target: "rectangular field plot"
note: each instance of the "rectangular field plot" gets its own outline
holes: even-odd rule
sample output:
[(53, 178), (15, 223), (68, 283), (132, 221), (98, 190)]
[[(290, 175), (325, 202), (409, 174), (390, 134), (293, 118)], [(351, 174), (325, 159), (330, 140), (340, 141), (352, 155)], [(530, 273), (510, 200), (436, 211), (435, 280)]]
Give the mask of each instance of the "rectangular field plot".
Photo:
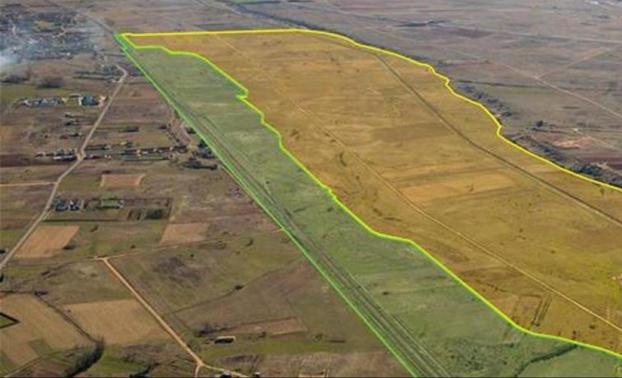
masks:
[(168, 336), (147, 311), (135, 299), (121, 299), (123, 300), (102, 301), (72, 304), (64, 307), (90, 334), (105, 335), (105, 341), (109, 344), (139, 344), (148, 340), (165, 340)]
[(18, 258), (38, 258), (49, 257), (57, 253), (61, 252), (64, 247), (69, 243), (79, 230), (79, 226), (73, 225), (60, 226), (42, 225), (37, 227), (21, 247), (17, 255)]
[(12, 318), (16, 319), (17, 323), (7, 327), (0, 328), (0, 365), (3, 375), (13, 368), (21, 366), (39, 357), (44, 356), (56, 351), (61, 351), (89, 345), (90, 341), (83, 336), (73, 325), (67, 322), (57, 313), (34, 296), (17, 294), (11, 294), (0, 297), (0, 309)]

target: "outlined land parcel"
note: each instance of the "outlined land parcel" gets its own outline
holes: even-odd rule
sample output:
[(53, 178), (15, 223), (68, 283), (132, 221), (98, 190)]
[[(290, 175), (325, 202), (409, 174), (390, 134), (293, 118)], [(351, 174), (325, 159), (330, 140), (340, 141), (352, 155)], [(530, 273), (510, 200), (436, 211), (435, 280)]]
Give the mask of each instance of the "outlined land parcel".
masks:
[[(310, 32), (139, 36), (129, 36), (138, 45), (165, 45), (169, 50), (197, 51), (251, 90), (249, 101), (259, 108), (284, 139), (285, 147), (335, 192), (337, 198), (378, 232), (413, 238), (523, 326), (566, 336), (577, 329), (551, 331), (557, 313), (571, 312), (574, 325), (586, 326), (571, 336), (616, 350), (620, 336), (606, 327), (618, 327), (609, 318), (619, 300), (609, 283), (595, 288), (576, 285), (576, 294), (589, 301), (589, 307), (555, 288), (566, 276), (555, 273), (546, 275), (530, 266), (511, 265), (530, 262), (529, 256), (496, 256), (491, 246), (519, 244), (522, 252), (547, 241), (509, 238), (514, 225), (503, 223), (503, 219), (526, 224), (519, 233), (530, 235), (544, 224), (513, 215), (511, 205), (537, 220), (542, 212), (559, 212), (560, 223), (578, 212), (580, 216), (570, 231), (577, 232), (590, 223), (604, 241), (615, 242), (618, 213), (607, 204), (620, 200), (617, 191), (580, 180), (536, 160), (499, 142), (490, 122), (481, 124), (482, 111), (438, 96), (448, 93), (439, 79), (421, 67), (349, 45), (341, 39)], [(510, 326), (432, 261), (409, 245), (372, 235), (343, 208), (330, 205), (331, 198), (279, 148), (274, 134), (260, 126), (259, 115), (234, 98), (246, 95), (213, 67), (194, 57), (167, 54), (162, 48), (127, 49), (175, 106), (214, 146), (249, 192), (296, 237), (311, 240), (298, 240), (312, 260), (321, 256), (319, 267), (330, 266), (327, 275), (345, 280), (335, 286), (348, 289), (345, 295), (406, 365), (421, 368), (421, 359), (428, 365), (418, 372), (440, 374), (520, 374), (540, 358), (525, 352), (543, 353), (556, 363), (574, 353), (596, 353), (558, 340), (532, 337)], [(452, 298), (447, 305), (460, 308), (441, 312), (448, 316), (464, 313), (456, 324), (471, 318), (497, 325), (476, 334), (432, 327), (416, 332), (410, 327), (433, 314), (419, 295), (430, 298)], [(423, 293), (409, 286), (414, 283), (425, 286), (414, 271), (400, 270), (410, 264), (432, 270), (443, 286), (430, 285)], [(464, 355), (424, 352), (441, 346), (454, 348), (468, 340), (486, 340)], [(484, 209), (481, 219), (502, 220), (482, 235), (470, 236), (483, 227), (472, 215)], [(615, 266), (614, 244), (599, 246), (601, 258)], [(576, 281), (573, 260), (559, 270)], [(511, 345), (521, 357), (500, 358)], [(576, 258), (561, 245), (552, 253)], [(533, 205), (552, 202), (553, 208), (543, 209)], [(606, 275), (605, 263), (591, 262)], [(596, 289), (600, 302), (585, 294)], [(296, 64), (307, 70), (305, 76), (296, 71)], [(496, 366), (492, 359), (513, 365)], [(457, 117), (464, 117), (471, 122), (456, 122)], [(496, 207), (480, 201), (498, 201)], [(308, 186), (292, 191), (307, 180)], [(447, 216), (458, 223), (447, 225)], [(551, 275), (557, 282), (542, 281)], [(340, 219), (333, 229), (325, 227)], [(409, 350), (422, 341), (425, 346)], [(547, 348), (562, 348), (551, 354)], [(580, 235), (569, 241), (582, 242)], [(537, 365), (545, 372), (548, 364)]]

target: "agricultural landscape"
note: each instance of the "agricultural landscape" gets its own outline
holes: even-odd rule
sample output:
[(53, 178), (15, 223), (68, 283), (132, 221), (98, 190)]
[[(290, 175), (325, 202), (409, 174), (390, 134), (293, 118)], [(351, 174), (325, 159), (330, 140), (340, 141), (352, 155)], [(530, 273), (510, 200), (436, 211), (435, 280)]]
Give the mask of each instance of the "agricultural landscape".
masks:
[[(384, 9), (373, 1), (155, 1), (148, 7), (130, 0), (121, 9), (104, 2), (32, 0), (1, 5), (2, 47), (0, 190), (0, 373), (9, 376), (622, 376), (622, 190), (620, 186), (619, 80), (617, 18), (602, 15), (622, 11), (616, 2), (541, 5), (440, 2), (434, 6), (399, 1)], [(584, 34), (543, 24), (542, 16), (554, 25), (559, 14), (571, 14)], [(529, 8), (536, 15), (524, 23), (503, 21), (508, 13), (520, 19)], [(522, 62), (511, 55), (529, 52), (537, 58)], [(488, 57), (497, 50), (510, 52), (504, 60)], [(503, 15), (496, 21), (483, 20), (491, 10)]]

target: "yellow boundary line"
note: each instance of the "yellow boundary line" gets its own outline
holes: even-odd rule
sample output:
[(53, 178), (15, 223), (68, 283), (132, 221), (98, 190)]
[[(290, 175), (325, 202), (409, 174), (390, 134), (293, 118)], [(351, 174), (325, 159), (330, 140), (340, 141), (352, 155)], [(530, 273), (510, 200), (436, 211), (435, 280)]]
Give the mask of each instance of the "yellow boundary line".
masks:
[[(542, 156), (538, 155), (515, 143), (505, 137), (502, 133), (503, 126), (487, 107), (480, 102), (471, 99), (456, 92), (451, 85), (451, 81), (448, 77), (438, 73), (432, 65), (411, 58), (393, 51), (360, 43), (348, 37), (335, 33), (325, 31), (291, 28), (293, 29), (265, 29), (243, 30), (209, 31), (164, 32), (158, 33), (122, 33), (122, 37), (147, 37), (170, 36), (214, 35), (241, 34), (253, 34), (292, 33), (293, 32), (324, 35), (343, 40), (352, 44), (360, 48), (393, 56), (427, 69), (433, 74), (444, 82), (445, 87), (456, 97), (478, 107), (486, 113), (494, 123), (497, 129), (496, 134), (501, 140), (524, 153), (560, 170), (564, 172), (597, 185), (622, 193), (622, 188), (618, 187), (572, 171)], [(130, 41), (135, 48), (136, 46)]]
[[(490, 111), (483, 105), (457, 93), (450, 87), (450, 79), (436, 72), (434, 68), (429, 64), (417, 61), (392, 51), (362, 44), (355, 41), (350, 38), (331, 32), (291, 28), (293, 29), (266, 29), (244, 30), (174, 32), (150, 33), (122, 33), (116, 36), (122, 46), (128, 44), (135, 49), (160, 49), (171, 55), (190, 56), (202, 60), (242, 90), (242, 94), (236, 97), (259, 115), (261, 124), (277, 135), (280, 149), (315, 182), (328, 193), (335, 202), (349, 215), (366, 230), (377, 237), (409, 244), (421, 252), (482, 302), (511, 326), (520, 331), (535, 337), (564, 342), (607, 354), (622, 361), (622, 354), (597, 346), (559, 336), (539, 333), (527, 329), (516, 323), (487, 299), (466, 283), (429, 252), (413, 240), (379, 232), (373, 229), (342, 203), (329, 187), (321, 181), (311, 172), (284, 146), (282, 136), (278, 130), (266, 122), (264, 113), (248, 100), (249, 90), (214, 63), (197, 53), (185, 51), (173, 51), (161, 45), (137, 45), (129, 38), (136, 37), (183, 36), (202, 35), (245, 34), (280, 33), (294, 33), (294, 32), (324, 35), (341, 39), (361, 48), (394, 56), (426, 68), (435, 75), (443, 80), (445, 85), (452, 94), (459, 98), (479, 107), (489, 115), (497, 127), (497, 134), (502, 140), (529, 155), (572, 175), (598, 185), (622, 192), (622, 189), (573, 172), (527, 150), (511, 142), (501, 135), (502, 126)], [(160, 92), (164, 92), (152, 79), (148, 77)], [(325, 277), (325, 273), (312, 261)], [(171, 101), (166, 94), (162, 93), (167, 100)], [(134, 63), (139, 64), (132, 57)], [(347, 298), (343, 298), (351, 305)], [(358, 310), (354, 309), (362, 317)]]

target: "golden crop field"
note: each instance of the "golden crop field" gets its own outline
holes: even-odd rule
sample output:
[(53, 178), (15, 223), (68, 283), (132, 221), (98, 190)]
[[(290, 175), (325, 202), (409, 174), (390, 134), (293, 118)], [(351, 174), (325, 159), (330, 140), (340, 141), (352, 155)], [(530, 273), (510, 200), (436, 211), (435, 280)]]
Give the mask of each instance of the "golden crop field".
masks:
[(78, 232), (80, 226), (74, 225), (65, 225), (61, 226), (53, 225), (39, 226), (27, 240), (20, 249), (18, 256), (20, 258), (35, 258), (50, 257), (60, 252), (71, 240)]
[(413, 239), (515, 321), (529, 329), (584, 341), (620, 352), (622, 348), (622, 292), (619, 279), (622, 265), (622, 192), (580, 179), (521, 151), (496, 135), (497, 127), (492, 118), (479, 107), (451, 93), (443, 80), (427, 67), (382, 51), (362, 47), (345, 39), (321, 33), (294, 32), (129, 36), (135, 45), (160, 45), (174, 51), (190, 51), (204, 56), (250, 91), (248, 100), (265, 114), (266, 121), (281, 133), (285, 145), (313, 174), (330, 187), (345, 205), (377, 231)]
[(16, 323), (0, 330), (0, 336), (3, 341), (1, 345), (1, 353), (4, 365), (0, 365), (3, 374), (47, 354), (87, 346), (91, 342), (73, 326), (57, 313), (34, 296), (23, 294), (10, 294), (0, 297), (0, 308), (18, 321)]
[(71, 316), (89, 332), (103, 337), (107, 344), (129, 344), (143, 342), (147, 340), (162, 340), (168, 337), (164, 331), (143, 307), (135, 299), (121, 299), (117, 300), (79, 303), (66, 305), (65, 308)]

